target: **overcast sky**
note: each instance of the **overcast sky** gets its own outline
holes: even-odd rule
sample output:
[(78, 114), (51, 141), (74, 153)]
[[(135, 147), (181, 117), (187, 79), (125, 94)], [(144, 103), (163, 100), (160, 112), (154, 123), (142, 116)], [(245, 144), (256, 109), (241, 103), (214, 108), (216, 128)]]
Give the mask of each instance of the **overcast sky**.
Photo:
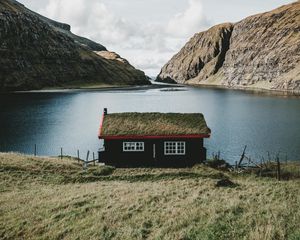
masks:
[(285, 4), (293, 2), (292, 0), (182, 0), (18, 0), (29, 8), (39, 13), (52, 19), (70, 24), (74, 33), (92, 39), (104, 45), (111, 51), (115, 51), (128, 60), (136, 67), (144, 71), (150, 76), (155, 76), (159, 73), (160, 69), (175, 53), (179, 51), (186, 41), (196, 33), (207, 29), (216, 24), (226, 22), (236, 22), (250, 15), (270, 10)]

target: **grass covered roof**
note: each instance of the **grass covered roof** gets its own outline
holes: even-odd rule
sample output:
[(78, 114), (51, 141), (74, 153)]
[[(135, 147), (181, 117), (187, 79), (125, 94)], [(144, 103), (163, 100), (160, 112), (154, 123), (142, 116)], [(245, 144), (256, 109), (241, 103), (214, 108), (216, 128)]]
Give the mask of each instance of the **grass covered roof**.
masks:
[(207, 126), (203, 114), (199, 113), (129, 113), (114, 113), (112, 114), (105, 115), (102, 123), (102, 127), (100, 130), (100, 137), (111, 136), (152, 136), (197, 135), (210, 135), (210, 130)]

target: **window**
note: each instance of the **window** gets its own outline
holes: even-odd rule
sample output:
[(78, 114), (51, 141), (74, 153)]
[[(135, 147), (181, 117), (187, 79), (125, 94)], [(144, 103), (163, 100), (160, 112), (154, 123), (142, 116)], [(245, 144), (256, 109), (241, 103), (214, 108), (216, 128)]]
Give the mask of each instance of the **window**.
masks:
[(172, 141), (174, 142), (164, 142), (164, 154), (167, 155), (185, 155), (185, 142), (178, 142)]
[(126, 152), (139, 152), (144, 151), (144, 142), (123, 142), (123, 151)]

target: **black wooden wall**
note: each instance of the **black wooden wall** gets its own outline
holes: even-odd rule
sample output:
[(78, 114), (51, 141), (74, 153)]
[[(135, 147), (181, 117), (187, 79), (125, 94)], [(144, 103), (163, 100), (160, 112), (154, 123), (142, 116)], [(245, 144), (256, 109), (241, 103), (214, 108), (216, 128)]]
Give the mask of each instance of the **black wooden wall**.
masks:
[[(105, 140), (104, 142), (105, 152), (99, 152), (99, 160), (107, 165), (110, 165), (118, 167), (189, 167), (195, 165), (196, 163), (200, 163), (206, 159), (206, 150), (203, 146), (203, 138), (199, 139), (146, 139), (124, 140)], [(164, 155), (164, 141), (185, 141), (186, 143), (185, 155)], [(123, 142), (144, 142), (144, 152), (123, 152)], [(155, 144), (155, 158), (153, 155), (153, 147)]]

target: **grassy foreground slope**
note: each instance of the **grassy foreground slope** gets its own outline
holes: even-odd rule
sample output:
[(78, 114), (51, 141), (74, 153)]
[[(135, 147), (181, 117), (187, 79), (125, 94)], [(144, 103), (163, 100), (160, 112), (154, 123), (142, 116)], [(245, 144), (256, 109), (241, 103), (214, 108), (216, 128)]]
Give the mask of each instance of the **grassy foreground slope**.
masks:
[[(257, 178), (251, 175), (241, 176), (225, 173), (203, 166), (198, 166), (191, 169), (115, 169), (108, 167), (92, 167), (85, 171), (74, 161), (66, 159), (42, 158), (13, 154), (0, 153), (0, 239), (295, 239), (300, 239), (300, 181), (296, 180), (279, 182), (269, 178)], [(232, 187), (216, 187), (216, 181), (229, 177), (238, 186)]]

